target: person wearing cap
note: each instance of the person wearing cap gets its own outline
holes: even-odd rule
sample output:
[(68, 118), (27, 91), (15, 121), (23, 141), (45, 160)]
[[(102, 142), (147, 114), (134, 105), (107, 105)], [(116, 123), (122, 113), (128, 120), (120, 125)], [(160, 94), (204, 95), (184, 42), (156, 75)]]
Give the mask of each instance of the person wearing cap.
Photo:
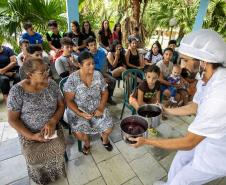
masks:
[(24, 64), (23, 63), (25, 60), (28, 54), (27, 49), (27, 48), (29, 45), (29, 41), (26, 39), (21, 39), (19, 42), (20, 47), (21, 49), (21, 53), (18, 54), (17, 58), (17, 62), (20, 67)]
[(226, 176), (226, 108), (226, 67), (226, 44), (222, 38), (215, 32), (210, 30), (201, 30), (187, 34), (182, 40), (179, 48), (179, 52), (186, 63), (190, 63), (195, 67), (199, 63), (199, 79), (197, 86), (197, 90), (192, 103), (182, 107), (170, 109), (168, 108), (163, 108), (165, 114), (179, 116), (196, 114), (195, 118), (188, 128), (188, 132), (184, 137), (169, 139), (146, 139), (141, 137), (137, 138), (131, 138), (132, 141), (137, 141), (137, 143), (132, 146), (137, 147), (144, 145), (150, 145), (164, 149), (175, 150), (179, 150), (176, 155), (172, 163), (168, 174), (168, 178), (167, 182), (158, 181), (153, 185), (199, 185), (204, 184), (218, 178)]

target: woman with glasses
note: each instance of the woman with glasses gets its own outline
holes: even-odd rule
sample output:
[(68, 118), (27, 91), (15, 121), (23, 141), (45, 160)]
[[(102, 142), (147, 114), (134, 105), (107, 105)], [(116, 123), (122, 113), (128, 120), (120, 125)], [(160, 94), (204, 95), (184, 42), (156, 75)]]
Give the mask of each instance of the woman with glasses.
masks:
[(89, 21), (88, 22), (87, 20), (83, 22), (82, 29), (82, 33), (84, 37), (84, 39), (83, 37), (84, 41), (91, 36), (94, 38), (96, 38), (95, 33), (93, 32), (90, 24)]
[[(57, 84), (52, 80), (48, 78), (48, 66), (44, 63), (42, 59), (36, 58), (31, 58), (23, 63), (24, 70), (26, 74), (26, 78), (11, 88), (9, 95), (7, 104), (8, 110), (8, 120), (10, 125), (17, 130), (19, 137), (23, 154), (26, 161), (29, 176), (36, 184), (47, 184), (54, 181), (61, 176), (66, 174), (65, 173), (64, 159), (65, 145), (62, 128), (58, 125), (64, 111), (64, 102)], [(57, 137), (51, 138), (55, 133), (57, 133)]]
[(67, 115), (68, 122), (74, 135), (80, 140), (84, 142), (83, 152), (86, 156), (90, 150), (90, 141), (88, 135), (100, 133), (101, 137), (102, 143), (106, 150), (111, 151), (113, 148), (108, 138), (112, 130), (113, 124), (107, 108), (106, 110), (106, 104), (108, 99), (108, 95), (107, 84), (104, 79), (100, 72), (94, 70), (94, 61), (93, 56), (89, 51), (84, 51), (79, 55), (78, 60), (80, 69), (70, 75), (65, 85), (64, 89), (64, 93), (67, 106), (68, 107), (66, 111)]

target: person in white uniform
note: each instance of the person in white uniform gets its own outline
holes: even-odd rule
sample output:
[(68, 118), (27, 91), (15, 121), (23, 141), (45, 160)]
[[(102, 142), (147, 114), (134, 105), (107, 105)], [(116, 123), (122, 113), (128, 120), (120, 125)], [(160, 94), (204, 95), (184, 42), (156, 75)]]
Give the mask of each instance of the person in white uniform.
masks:
[(197, 90), (193, 100), (190, 104), (179, 108), (175, 108), (171, 109), (163, 107), (165, 114), (182, 116), (187, 115), (196, 114), (194, 121), (189, 125), (188, 132), (184, 137), (179, 138), (167, 139), (160, 138), (156, 139), (136, 138), (131, 138), (132, 141), (137, 141), (137, 143), (131, 146), (138, 147), (144, 145), (150, 145), (164, 149), (179, 150), (176, 155), (172, 163), (168, 174), (168, 178), (167, 182), (158, 181), (153, 184), (158, 185), (199, 185), (204, 184), (218, 178), (226, 176), (226, 67), (226, 44), (222, 38), (215, 32), (210, 30), (201, 30), (187, 34), (182, 40), (179, 49), (181, 56), (187, 63), (191, 62), (193, 63), (200, 62), (199, 67), (200, 80), (197, 85)]

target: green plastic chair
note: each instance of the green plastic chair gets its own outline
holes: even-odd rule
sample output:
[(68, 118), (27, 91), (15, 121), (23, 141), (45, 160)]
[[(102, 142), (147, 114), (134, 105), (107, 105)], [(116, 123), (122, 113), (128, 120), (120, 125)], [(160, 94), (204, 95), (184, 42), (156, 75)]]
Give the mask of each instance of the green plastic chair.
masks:
[[(69, 77), (67, 77), (63, 78), (59, 83), (59, 86), (62, 96), (64, 96), (64, 92), (63, 94), (64, 90), (63, 92), (64, 85), (68, 78)], [(78, 149), (80, 153), (82, 150), (82, 141), (78, 140)], [(71, 136), (71, 129), (69, 125), (69, 133)], [(65, 120), (62, 121), (66, 122), (68, 124)]]
[(137, 86), (137, 78), (140, 78), (142, 81), (145, 77), (144, 72), (138, 69), (128, 69), (122, 73), (122, 78), (123, 82), (124, 92), (123, 106), (121, 114), (120, 119), (122, 119), (124, 112), (125, 107), (127, 107), (132, 113), (133, 116), (136, 112), (136, 111), (133, 106), (129, 104), (129, 97), (134, 90)]

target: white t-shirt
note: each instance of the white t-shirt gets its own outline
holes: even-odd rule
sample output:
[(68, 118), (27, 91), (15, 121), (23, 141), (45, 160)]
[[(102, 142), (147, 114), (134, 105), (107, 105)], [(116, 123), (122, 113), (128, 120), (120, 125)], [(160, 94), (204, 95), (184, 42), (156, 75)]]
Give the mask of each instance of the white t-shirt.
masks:
[(163, 60), (161, 60), (156, 64), (160, 69), (160, 70), (163, 75), (164, 79), (168, 79), (167, 78), (172, 72), (173, 67), (173, 63), (170, 61), (168, 65), (164, 64)]
[(207, 137), (195, 147), (195, 152), (193, 162), (193, 167), (198, 170), (213, 174), (220, 175), (226, 175), (226, 68), (219, 68), (213, 75), (206, 85), (200, 80), (197, 85), (197, 91), (194, 97), (193, 102), (198, 104), (197, 116), (189, 127), (188, 131), (196, 134), (202, 136)]
[(148, 51), (144, 57), (144, 59), (148, 60), (148, 61), (153, 63), (154, 64), (160, 61), (161, 59), (162, 61), (162, 56), (159, 52), (157, 55), (152, 54), (151, 51)]

